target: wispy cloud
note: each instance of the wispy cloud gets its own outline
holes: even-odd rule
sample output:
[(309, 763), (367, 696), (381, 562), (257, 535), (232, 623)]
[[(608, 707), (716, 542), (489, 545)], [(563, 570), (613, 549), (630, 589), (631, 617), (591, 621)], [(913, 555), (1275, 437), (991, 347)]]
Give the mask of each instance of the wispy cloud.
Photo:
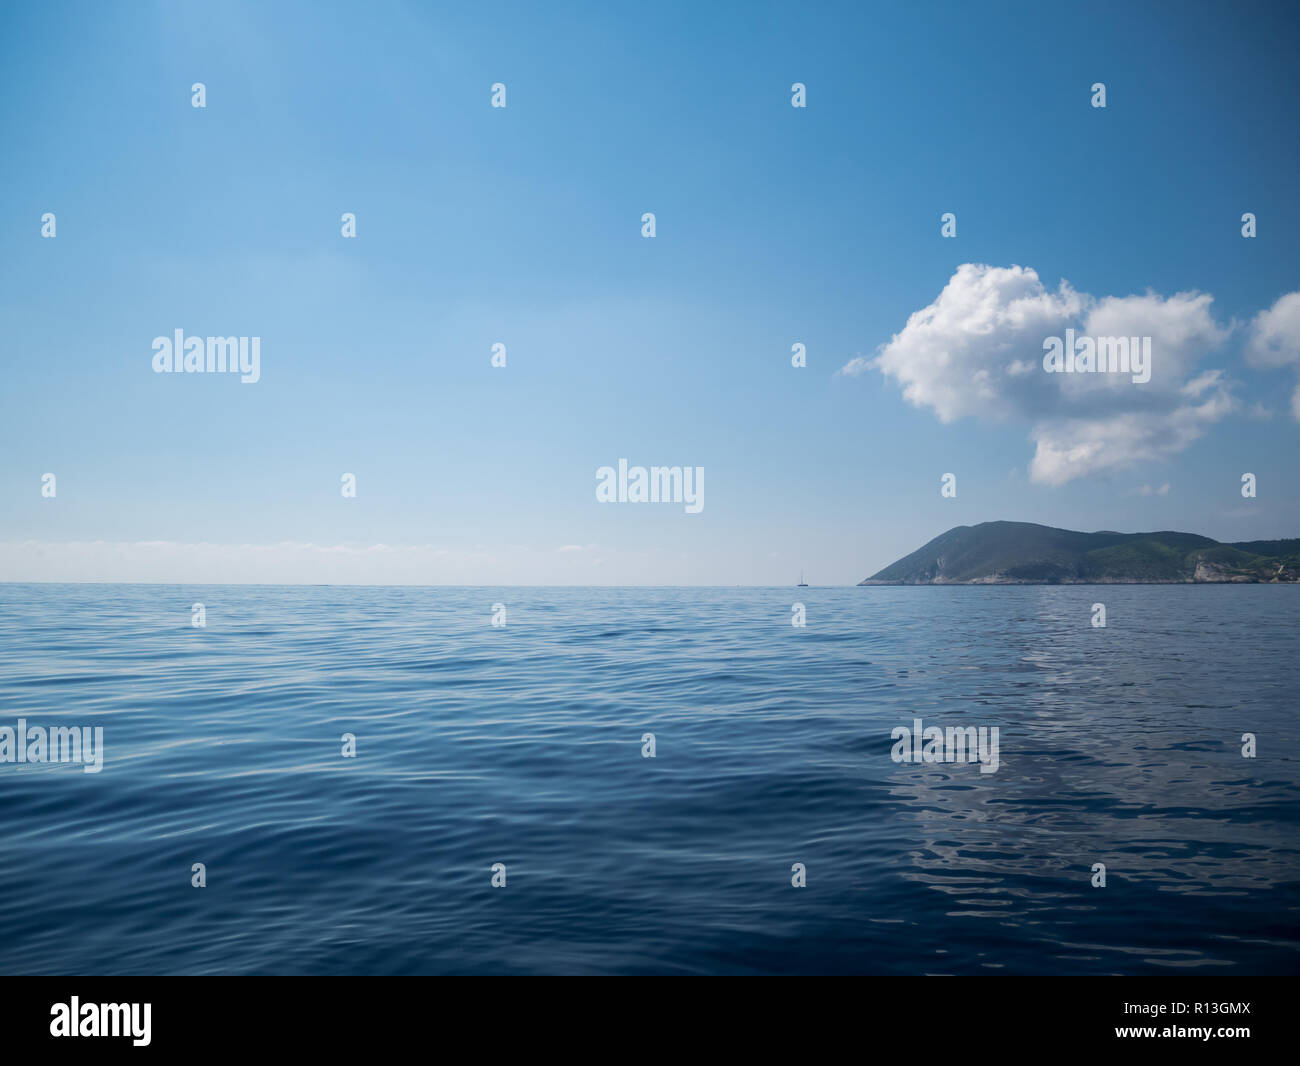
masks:
[(645, 583), (648, 573), (664, 563), (657, 552), (616, 551), (592, 545), (567, 545), (551, 551), (520, 545), (455, 549), (428, 544), (402, 545), (379, 543), (365, 545), (300, 542), (221, 544), (150, 540), (127, 542), (93, 541), (54, 542), (29, 540), (0, 542), (0, 581), (98, 581), (191, 584), (439, 584), (490, 585)]

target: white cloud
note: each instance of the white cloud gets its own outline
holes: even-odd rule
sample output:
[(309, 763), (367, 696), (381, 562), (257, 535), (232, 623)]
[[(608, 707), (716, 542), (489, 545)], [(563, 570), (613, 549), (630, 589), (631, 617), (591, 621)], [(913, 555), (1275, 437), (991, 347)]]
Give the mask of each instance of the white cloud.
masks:
[[(1291, 365), (1300, 370), (1300, 291), (1282, 295), (1270, 308), (1260, 312), (1251, 323), (1246, 350), (1248, 360), (1254, 365), (1266, 368), (1275, 368)], [(1300, 421), (1300, 381), (1298, 381), (1291, 402), (1293, 416)]]
[(902, 384), (905, 398), (915, 405), (932, 407), (941, 421), (948, 422), (967, 415), (998, 417), (1012, 415), (1040, 385), (1038, 376), (1024, 373), (1024, 363), (1040, 368), (1043, 337), (1058, 333), (1083, 310), (1084, 300), (1063, 281), (1056, 294), (1046, 291), (1033, 269), (962, 264), (933, 303), (910, 316), (904, 329), (880, 349), (876, 358), (854, 358), (841, 371), (853, 375), (875, 368)]
[[(1090, 474), (1105, 473), (1170, 456), (1183, 449), (1236, 407), (1229, 382), (1213, 368), (1192, 377), (1201, 359), (1225, 340), (1229, 331), (1214, 323), (1209, 295), (1191, 292), (1164, 297), (1154, 293), (1096, 299), (1062, 280), (1054, 291), (1046, 288), (1033, 268), (962, 264), (933, 303), (911, 315), (904, 327), (870, 359), (857, 357), (841, 369), (852, 376), (874, 368), (898, 383), (910, 404), (931, 408), (942, 423), (969, 416), (987, 419), (1029, 421), (1036, 449), (1028, 470), (1033, 481), (1056, 485)], [(1141, 385), (1129, 375), (1112, 373), (1049, 374), (1042, 369), (1044, 340), (1073, 328), (1080, 337), (1152, 337), (1151, 380)]]

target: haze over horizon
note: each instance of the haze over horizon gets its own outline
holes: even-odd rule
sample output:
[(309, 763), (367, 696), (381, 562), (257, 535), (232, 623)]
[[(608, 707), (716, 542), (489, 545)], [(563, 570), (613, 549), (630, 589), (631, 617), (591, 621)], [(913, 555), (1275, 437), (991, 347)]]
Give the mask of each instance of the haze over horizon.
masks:
[[(1300, 239), (1294, 19), (1270, 7), (1242, 16), (1197, 8), (980, 11), (957, 3), (883, 12), (805, 11), (764, 3), (739, 16), (680, 4), (661, 21), (587, 4), (544, 15), (524, 4), (443, 13), (394, 2), (369, 9), (235, 3), (212, 9), (164, 4), (76, 9), (76, 33), (58, 8), (9, 8), (0, 15), (0, 82), (17, 105), (0, 114), (7, 163), (0, 177), (0, 318), (8, 356), (0, 404), (0, 580), (376, 584), (785, 586), (855, 584), (953, 527), (1009, 519), (1085, 531), (1187, 531), (1227, 542), (1300, 537)], [(1153, 377), (1144, 385), (1042, 372), (1043, 338), (1068, 331), (1153, 338)], [(704, 507), (598, 503), (596, 470), (619, 462), (704, 468)], [(153, 372), (154, 338), (185, 335), (260, 337), (260, 378)], [(791, 108), (792, 84), (807, 85), (807, 107)], [(1106, 83), (1106, 108), (1090, 106), (1093, 83)], [(495, 83), (507, 86), (508, 107), (490, 106)], [(57, 237), (41, 237), (45, 213), (57, 216)], [(1257, 477), (1257, 496), (1241, 496), (1244, 472)], [(341, 236), (342, 214), (355, 214), (356, 237)], [(790, 366), (794, 344), (806, 346), (807, 367)]]

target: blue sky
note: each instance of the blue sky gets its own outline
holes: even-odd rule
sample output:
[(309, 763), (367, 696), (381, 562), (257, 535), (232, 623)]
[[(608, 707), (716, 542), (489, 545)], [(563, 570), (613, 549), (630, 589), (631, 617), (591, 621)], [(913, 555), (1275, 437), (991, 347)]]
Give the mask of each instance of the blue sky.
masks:
[[(952, 526), (1006, 518), (1084, 529), (1183, 529), (1227, 540), (1300, 535), (1299, 429), (1293, 409), (1300, 340), (1281, 307), (1267, 330), (1258, 316), (1300, 288), (1295, 8), (1109, 4), (1045, 11), (1032, 4), (817, 5), (27, 4), (0, 10), (0, 337), (0, 579), (717, 585), (856, 582)], [(1156, 364), (1162, 400), (1123, 423), (1094, 396), (1084, 408), (1043, 392), (940, 404), (905, 398), (904, 380), (873, 361), (954, 280), (947, 308), (965, 330), (961, 264), (1032, 270), (1037, 276), (976, 273), (976, 296), (1000, 313), (1010, 285), (1120, 298), (1206, 293), (1213, 335)], [(153, 337), (185, 333), (261, 337), (261, 380), (152, 373)], [(597, 503), (595, 470), (618, 461), (705, 468), (706, 508)], [(999, 317), (984, 346), (963, 332), (967, 361), (945, 365), (946, 336), (903, 337), (892, 351), (904, 374), (968, 375), (1041, 350)], [(1084, 433), (1108, 458), (1045, 478), (1035, 448)], [(957, 498), (940, 498), (942, 473), (958, 474)], [(1257, 474), (1258, 497), (1240, 497), (1243, 471)], [(957, 214), (957, 238), (940, 237), (942, 213)], [(342, 473), (357, 474), (357, 498), (340, 496)], [(807, 108), (791, 107), (792, 83), (807, 84)], [(1106, 83), (1107, 108), (1090, 106), (1092, 83)], [(339, 235), (344, 211), (357, 215), (356, 239)], [(807, 345), (808, 367), (790, 367), (793, 343)], [(1241, 237), (1242, 213), (1257, 214), (1258, 236)], [(507, 367), (489, 366), (493, 343), (507, 345)], [(494, 82), (507, 85), (507, 107), (489, 106)], [(655, 239), (641, 238), (642, 213), (656, 213)], [(43, 473), (57, 474), (57, 497), (41, 497)], [(192, 83), (204, 82), (207, 107), (191, 107)], [(57, 215), (57, 237), (41, 238), (44, 213)], [(1180, 413), (1212, 392), (1214, 409)]]

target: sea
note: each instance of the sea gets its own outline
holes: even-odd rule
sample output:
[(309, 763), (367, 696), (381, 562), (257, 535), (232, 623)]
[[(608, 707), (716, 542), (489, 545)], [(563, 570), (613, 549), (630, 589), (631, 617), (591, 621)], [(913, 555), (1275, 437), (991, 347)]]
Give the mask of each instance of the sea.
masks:
[[(1272, 585), (737, 588), (507, 588), (0, 584), (0, 972), (8, 974), (1295, 974), (1300, 967), (1300, 587)], [(897, 734), (926, 727), (998, 730), (998, 763), (915, 761)], [(25, 728), (102, 730), (102, 765), (16, 759), (19, 720)]]

